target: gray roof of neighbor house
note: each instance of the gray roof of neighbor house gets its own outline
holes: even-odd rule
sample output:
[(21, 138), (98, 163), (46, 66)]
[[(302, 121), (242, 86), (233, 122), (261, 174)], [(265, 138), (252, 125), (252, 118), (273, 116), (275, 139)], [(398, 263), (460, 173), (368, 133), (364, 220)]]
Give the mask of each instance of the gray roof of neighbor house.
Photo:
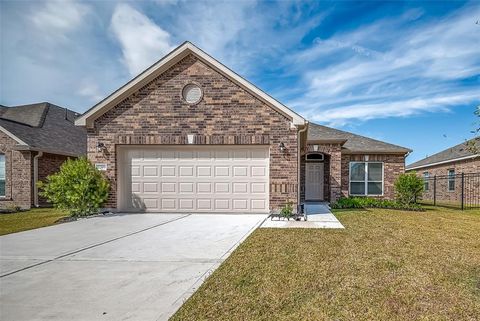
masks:
[(466, 157), (478, 155), (473, 152), (467, 148), (467, 142), (473, 142), (475, 141), (477, 145), (480, 145), (480, 137), (477, 137), (465, 142), (449, 148), (433, 155), (427, 157), (411, 164), (405, 167), (407, 170), (410, 169), (429, 166), (430, 165), (440, 163), (444, 163)]
[(412, 151), (407, 148), (392, 144), (370, 138), (344, 131), (313, 123), (309, 123), (307, 141), (313, 141), (326, 142), (333, 141), (343, 143), (342, 150), (346, 152), (357, 153), (397, 153), (406, 154)]
[(74, 156), (86, 154), (86, 132), (85, 128), (74, 125), (74, 121), (78, 114), (72, 111), (47, 102), (12, 107), (0, 106), (0, 126), (27, 145), (25, 146), (19, 143), (18, 149), (27, 149)]

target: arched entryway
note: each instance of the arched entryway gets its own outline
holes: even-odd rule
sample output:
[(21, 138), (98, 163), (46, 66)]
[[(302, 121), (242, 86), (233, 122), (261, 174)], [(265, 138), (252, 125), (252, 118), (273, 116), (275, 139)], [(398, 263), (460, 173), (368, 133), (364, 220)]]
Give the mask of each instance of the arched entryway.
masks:
[(328, 155), (320, 152), (310, 152), (305, 155), (305, 201), (325, 201), (326, 199), (325, 195), (329, 192), (325, 189), (329, 187), (325, 183), (328, 179), (328, 173), (325, 172), (329, 169), (328, 159), (329, 159)]

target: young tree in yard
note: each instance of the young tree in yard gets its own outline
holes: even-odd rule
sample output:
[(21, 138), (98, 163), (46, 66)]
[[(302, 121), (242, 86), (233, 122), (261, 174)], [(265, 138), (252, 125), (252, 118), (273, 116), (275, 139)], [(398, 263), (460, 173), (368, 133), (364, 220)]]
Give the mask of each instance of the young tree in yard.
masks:
[(411, 205), (417, 203), (421, 198), (423, 191), (424, 182), (422, 178), (418, 177), (414, 171), (409, 173), (405, 173), (400, 175), (395, 182), (395, 189), (397, 201), (401, 204), (406, 205)]
[(41, 195), (43, 196), (57, 208), (61, 209), (68, 210), (72, 216), (83, 216), (97, 213), (103, 203), (107, 200), (109, 188), (109, 182), (85, 157), (77, 159), (69, 159), (62, 164), (58, 173), (48, 176), (45, 182), (40, 182)]

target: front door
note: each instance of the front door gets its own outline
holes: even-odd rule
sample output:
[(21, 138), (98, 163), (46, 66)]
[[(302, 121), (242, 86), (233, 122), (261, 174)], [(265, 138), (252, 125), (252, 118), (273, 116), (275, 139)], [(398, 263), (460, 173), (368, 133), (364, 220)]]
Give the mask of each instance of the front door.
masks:
[(306, 179), (305, 184), (306, 184), (305, 189), (305, 200), (324, 200), (324, 163), (316, 162), (311, 162), (306, 164), (306, 171), (305, 175)]

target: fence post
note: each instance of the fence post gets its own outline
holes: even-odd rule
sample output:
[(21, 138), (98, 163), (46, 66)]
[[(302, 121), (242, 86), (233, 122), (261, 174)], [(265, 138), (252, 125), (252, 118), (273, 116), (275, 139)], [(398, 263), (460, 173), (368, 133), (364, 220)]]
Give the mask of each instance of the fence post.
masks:
[(464, 194), (465, 176), (463, 172), (462, 171), (461, 180), (461, 209), (464, 210), (465, 202), (464, 196), (465, 196)]
[(437, 178), (436, 180), (436, 175), (434, 175), (434, 181), (433, 192), (434, 196), (433, 194), (433, 201), (435, 207), (436, 205), (436, 184)]

